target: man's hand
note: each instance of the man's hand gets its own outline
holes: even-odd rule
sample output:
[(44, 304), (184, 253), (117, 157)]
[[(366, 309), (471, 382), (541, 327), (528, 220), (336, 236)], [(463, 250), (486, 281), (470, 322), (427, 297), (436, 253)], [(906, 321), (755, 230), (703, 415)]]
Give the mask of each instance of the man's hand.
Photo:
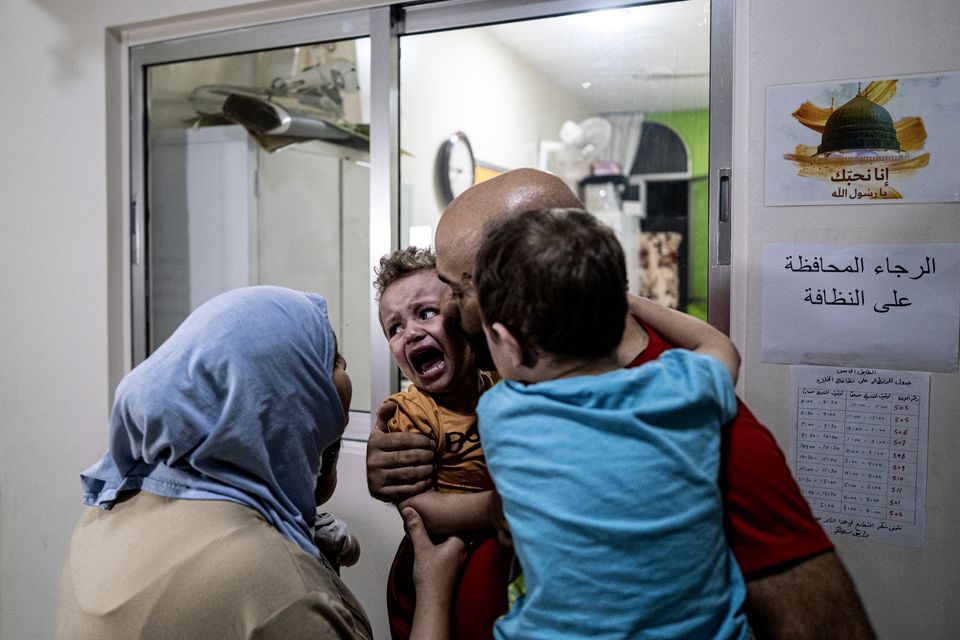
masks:
[(390, 433), (386, 426), (397, 410), (396, 403), (388, 401), (378, 408), (376, 423), (369, 436), (366, 452), (368, 490), (373, 497), (384, 502), (398, 503), (431, 488), (435, 459), (432, 441), (427, 436), (417, 433)]

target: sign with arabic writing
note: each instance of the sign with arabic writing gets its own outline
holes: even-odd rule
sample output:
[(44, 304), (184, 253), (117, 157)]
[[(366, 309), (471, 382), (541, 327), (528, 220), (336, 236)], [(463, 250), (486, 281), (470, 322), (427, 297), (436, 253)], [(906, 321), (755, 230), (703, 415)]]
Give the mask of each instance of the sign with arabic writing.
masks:
[(765, 244), (763, 266), (763, 302), (762, 361), (776, 363), (849, 366), (922, 371), (957, 372), (960, 347), (960, 244), (885, 245), (807, 245)]
[(816, 518), (832, 537), (917, 546), (922, 545), (925, 528), (930, 373), (850, 367), (792, 367), (793, 426), (788, 453), (795, 477)]
[(960, 165), (960, 71), (943, 73), (767, 87), (766, 100), (766, 205), (777, 205), (948, 202), (960, 201), (960, 175), (955, 168)]

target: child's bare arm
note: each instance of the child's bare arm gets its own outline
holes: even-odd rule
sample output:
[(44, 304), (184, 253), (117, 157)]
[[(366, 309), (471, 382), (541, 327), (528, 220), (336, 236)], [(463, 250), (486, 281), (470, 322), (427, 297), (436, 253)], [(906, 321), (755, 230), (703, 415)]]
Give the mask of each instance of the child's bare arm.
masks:
[(494, 528), (499, 512), (499, 507), (494, 491), (485, 491), (474, 493), (461, 493), (426, 491), (410, 498), (398, 505), (400, 510), (410, 506), (419, 513), (428, 531), (433, 535), (453, 533)]
[(736, 384), (740, 363), (740, 356), (732, 342), (721, 332), (705, 322), (684, 313), (671, 309), (637, 296), (628, 295), (630, 314), (641, 319), (669, 342), (675, 346), (711, 356), (721, 361), (727, 368)]

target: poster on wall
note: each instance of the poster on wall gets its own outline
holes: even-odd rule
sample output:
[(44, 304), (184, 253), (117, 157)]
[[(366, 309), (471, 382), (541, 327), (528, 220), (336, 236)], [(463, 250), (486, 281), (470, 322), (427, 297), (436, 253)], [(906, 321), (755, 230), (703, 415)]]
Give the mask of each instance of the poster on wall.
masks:
[(830, 536), (920, 547), (924, 538), (927, 470), (928, 416), (930, 374), (854, 367), (802, 367), (792, 367), (793, 427), (789, 450), (794, 475), (816, 518)]
[(941, 73), (815, 83), (768, 86), (766, 93), (765, 205), (769, 206), (789, 205), (960, 202), (960, 104), (960, 70)]
[(920, 371), (957, 372), (960, 347), (960, 244), (824, 245), (770, 244), (763, 245), (762, 361), (771, 363), (851, 366)]

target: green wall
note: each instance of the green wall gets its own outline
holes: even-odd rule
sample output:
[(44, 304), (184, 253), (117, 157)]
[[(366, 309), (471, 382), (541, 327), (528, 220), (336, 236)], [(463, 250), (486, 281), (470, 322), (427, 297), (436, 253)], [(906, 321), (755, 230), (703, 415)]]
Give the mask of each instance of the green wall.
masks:
[(708, 178), (709, 156), (709, 110), (666, 112), (645, 114), (646, 120), (670, 126), (685, 142), (691, 155), (690, 213), (688, 247), (688, 272), (689, 276), (687, 310), (692, 315), (706, 319), (708, 262), (708, 224), (709, 182)]

